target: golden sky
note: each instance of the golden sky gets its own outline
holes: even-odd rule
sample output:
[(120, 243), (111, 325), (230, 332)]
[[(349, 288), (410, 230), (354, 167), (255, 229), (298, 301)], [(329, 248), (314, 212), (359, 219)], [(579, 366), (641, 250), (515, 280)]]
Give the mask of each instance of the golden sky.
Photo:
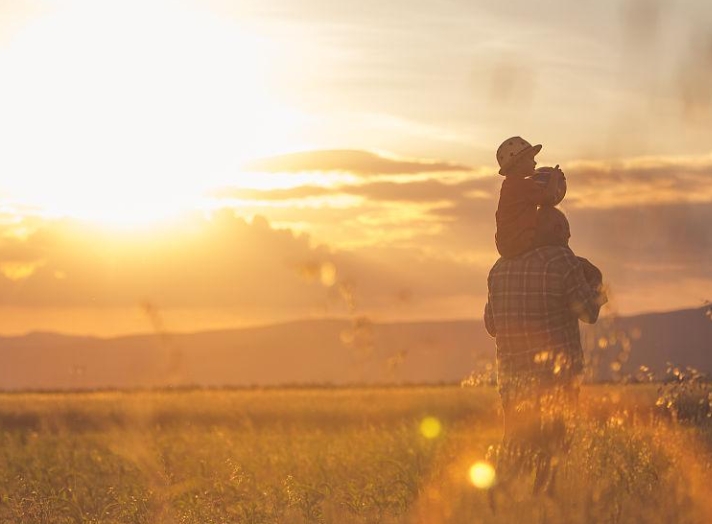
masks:
[(499, 186), (494, 153), (502, 139), (516, 134), (543, 145), (539, 165), (561, 164), (570, 188), (562, 206), (571, 221), (573, 250), (600, 266), (612, 290), (609, 311), (623, 314), (695, 306), (712, 297), (712, 9), (707, 1), (622, 0), (611, 2), (392, 2), (304, 0), (152, 0), (116, 2), (31, 1), (0, 4), (0, 334), (45, 330), (106, 335), (160, 329), (187, 331), (319, 316), (367, 315), (376, 320), (480, 317), (486, 290), (486, 274), (497, 257), (492, 237)]

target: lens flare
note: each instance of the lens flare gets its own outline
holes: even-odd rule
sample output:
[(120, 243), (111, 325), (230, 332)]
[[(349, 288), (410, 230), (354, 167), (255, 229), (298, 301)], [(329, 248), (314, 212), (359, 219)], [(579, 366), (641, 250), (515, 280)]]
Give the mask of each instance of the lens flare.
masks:
[(484, 461), (479, 461), (472, 465), (469, 470), (469, 478), (474, 486), (480, 489), (488, 489), (493, 486), (496, 477), (494, 468), (488, 463)]
[(429, 439), (433, 439), (439, 436), (442, 430), (442, 426), (440, 421), (434, 417), (426, 417), (421, 421), (420, 428), (420, 432), (424, 437)]
[(325, 287), (329, 287), (333, 286), (336, 282), (336, 268), (334, 264), (330, 262), (324, 262), (320, 268), (320, 278), (321, 282)]

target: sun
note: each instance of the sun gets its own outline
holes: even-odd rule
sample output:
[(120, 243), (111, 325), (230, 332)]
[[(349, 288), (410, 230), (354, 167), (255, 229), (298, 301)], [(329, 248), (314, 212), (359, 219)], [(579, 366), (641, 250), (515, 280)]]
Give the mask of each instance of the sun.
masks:
[(0, 48), (0, 67), (4, 76), (0, 88), (0, 140), (0, 185), (6, 197), (53, 214), (121, 224), (138, 224), (201, 206), (208, 189), (229, 183), (245, 160), (289, 149), (300, 113), (279, 103), (272, 90), (272, 68), (284, 50), (256, 32), (185, 1), (132, 0), (121, 2), (61, 1), (33, 21)]

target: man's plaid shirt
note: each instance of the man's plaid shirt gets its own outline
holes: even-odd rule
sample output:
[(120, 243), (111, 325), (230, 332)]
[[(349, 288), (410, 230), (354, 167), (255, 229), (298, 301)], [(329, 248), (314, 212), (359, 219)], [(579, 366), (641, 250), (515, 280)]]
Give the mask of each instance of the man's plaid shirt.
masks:
[(545, 246), (530, 251), (516, 258), (500, 258), (491, 269), (488, 279), (488, 300), (485, 310), (485, 324), (490, 335), (496, 337), (499, 388), (506, 388), (508, 384), (533, 381), (542, 386), (567, 383), (583, 373), (583, 358), (578, 321), (593, 323), (597, 320), (600, 308), (599, 293), (587, 283), (581, 263), (569, 248), (556, 246)]

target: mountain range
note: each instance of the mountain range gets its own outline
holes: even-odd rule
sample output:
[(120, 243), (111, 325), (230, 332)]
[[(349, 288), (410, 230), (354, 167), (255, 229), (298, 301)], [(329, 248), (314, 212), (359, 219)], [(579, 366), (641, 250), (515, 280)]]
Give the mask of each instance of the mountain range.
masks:
[[(0, 390), (59, 390), (72, 389), (178, 387), (222, 387), (371, 384), (455, 383), (469, 378), (491, 380), (494, 368), (495, 345), (480, 320), (466, 320), (376, 323), (364, 317), (349, 319), (313, 319), (256, 327), (185, 334), (156, 333), (106, 338), (35, 332), (20, 336), (0, 337)], [(627, 377), (639, 377), (641, 367), (661, 379), (670, 365), (684, 369), (688, 366), (712, 375), (712, 320), (705, 308), (615, 318), (606, 316), (593, 326), (582, 325), (582, 340), (586, 352), (590, 379), (599, 381)]]

